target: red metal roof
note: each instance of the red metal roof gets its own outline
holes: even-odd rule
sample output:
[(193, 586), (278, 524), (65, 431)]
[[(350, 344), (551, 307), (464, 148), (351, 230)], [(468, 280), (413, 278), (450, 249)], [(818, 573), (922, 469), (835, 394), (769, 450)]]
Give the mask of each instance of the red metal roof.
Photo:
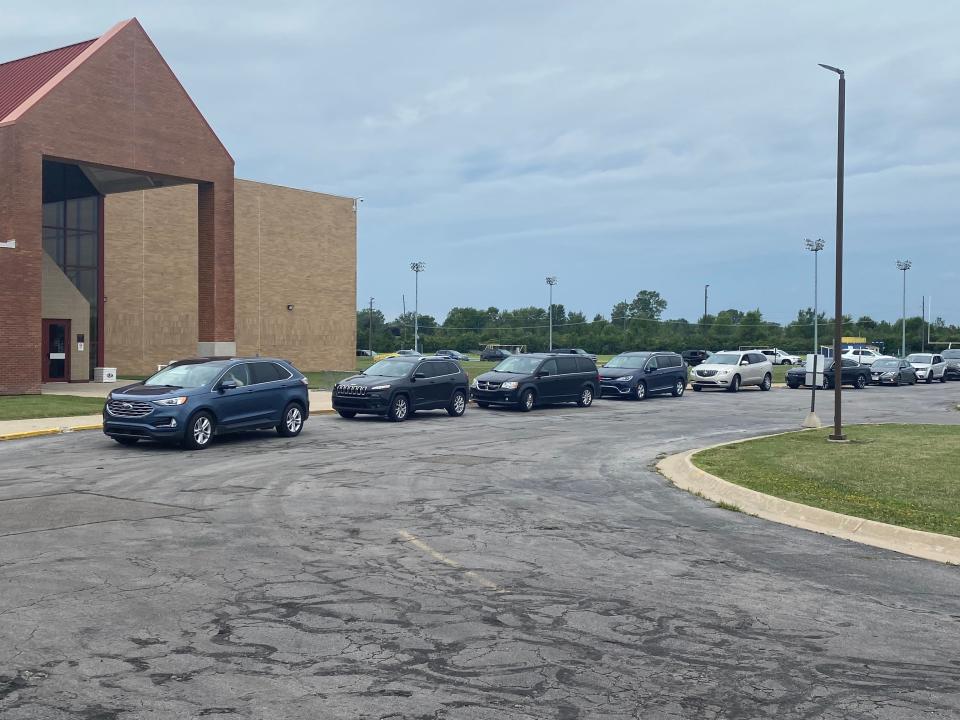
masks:
[(86, 49), (97, 40), (93, 39), (72, 45), (0, 64), (0, 122), (4, 119), (63, 69)]

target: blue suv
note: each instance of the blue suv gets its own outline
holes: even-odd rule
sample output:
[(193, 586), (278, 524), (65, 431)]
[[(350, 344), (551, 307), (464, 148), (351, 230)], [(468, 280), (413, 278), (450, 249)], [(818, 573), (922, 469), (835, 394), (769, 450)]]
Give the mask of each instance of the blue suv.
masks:
[(205, 449), (216, 435), (235, 431), (274, 428), (282, 437), (293, 437), (299, 434), (309, 414), (307, 378), (287, 361), (268, 358), (200, 358), (175, 362), (143, 382), (112, 391), (107, 398), (103, 413), (103, 433), (122, 444), (132, 445), (143, 439), (167, 442), (179, 442), (189, 449)]

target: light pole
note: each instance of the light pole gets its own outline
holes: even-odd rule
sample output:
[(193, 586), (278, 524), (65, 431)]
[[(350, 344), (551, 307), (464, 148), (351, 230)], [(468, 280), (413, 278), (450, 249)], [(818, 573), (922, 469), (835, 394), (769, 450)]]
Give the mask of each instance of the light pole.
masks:
[(830, 441), (840, 442), (847, 441), (842, 431), (842, 403), (841, 399), (842, 377), (841, 347), (842, 337), (842, 328), (843, 228), (844, 151), (845, 117), (845, 75), (842, 69), (823, 64), (818, 64), (823, 68), (839, 75), (838, 88), (838, 131), (837, 156), (836, 235), (835, 311), (834, 328), (834, 346), (833, 350), (834, 370), (834, 431), (829, 437)]
[(897, 269), (903, 272), (903, 293), (902, 316), (902, 331), (901, 358), (906, 357), (905, 346), (905, 339), (906, 335), (905, 331), (906, 309), (906, 273), (912, 266), (912, 262), (909, 260), (902, 261), (898, 260), (896, 264)]
[(373, 305), (375, 298), (370, 297), (369, 302), (368, 321), (368, 350), (372, 358), (373, 356), (372, 344), (373, 322)]
[(707, 316), (708, 300), (708, 289), (710, 286), (709, 284), (705, 284), (704, 289), (704, 307), (703, 320), (705, 324)]
[(419, 273), (425, 271), (425, 263), (420, 261), (410, 263), (410, 269), (415, 272), (415, 302), (414, 325), (414, 351), (419, 352), (418, 318), (418, 283)]
[(548, 310), (549, 324), (549, 350), (552, 351), (552, 294), (553, 288), (557, 283), (558, 281), (556, 276), (549, 276), (545, 278), (545, 280), (549, 287), (549, 306)]
[(810, 413), (804, 423), (804, 427), (814, 427), (819, 428), (821, 424), (815, 413), (816, 383), (817, 367), (819, 354), (818, 335), (818, 254), (825, 246), (824, 240), (818, 238), (816, 241), (805, 239), (805, 248), (814, 253), (815, 262), (814, 285), (814, 305), (813, 317), (814, 321), (813, 370)]

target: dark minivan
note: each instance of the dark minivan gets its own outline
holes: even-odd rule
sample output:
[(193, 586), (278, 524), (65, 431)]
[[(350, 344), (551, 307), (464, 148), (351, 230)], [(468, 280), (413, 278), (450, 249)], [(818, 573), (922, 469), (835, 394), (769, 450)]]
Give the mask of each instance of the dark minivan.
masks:
[(103, 413), (103, 433), (122, 444), (131, 445), (142, 439), (181, 443), (188, 449), (205, 449), (216, 435), (235, 431), (275, 428), (280, 436), (291, 437), (299, 434), (309, 414), (307, 379), (287, 361), (269, 358), (198, 358), (173, 363), (141, 383), (114, 390), (108, 395)]
[(477, 377), (471, 386), (471, 396), (481, 409), (490, 405), (505, 405), (518, 407), (525, 412), (537, 405), (571, 402), (575, 402), (582, 407), (590, 406), (599, 391), (599, 377), (595, 363), (587, 357), (576, 355), (560, 355), (548, 353), (512, 355), (502, 361), (490, 371)]
[(359, 374), (348, 378), (335, 385), (332, 396), (333, 407), (341, 417), (352, 418), (359, 414), (382, 415), (395, 422), (401, 422), (418, 410), (446, 409), (449, 415), (456, 417), (463, 415), (467, 404), (469, 377), (455, 361), (441, 357), (398, 356), (381, 360)]
[(601, 396), (605, 395), (630, 398), (641, 400), (652, 394), (669, 393), (676, 397), (682, 396), (686, 388), (688, 376), (688, 367), (680, 355), (672, 352), (625, 352), (614, 357), (600, 369)]

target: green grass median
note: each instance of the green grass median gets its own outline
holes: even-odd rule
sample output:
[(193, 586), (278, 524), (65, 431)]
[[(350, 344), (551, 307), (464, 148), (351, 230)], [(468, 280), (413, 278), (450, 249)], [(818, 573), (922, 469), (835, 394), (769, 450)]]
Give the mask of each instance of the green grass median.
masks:
[(0, 397), (0, 421), (101, 414), (105, 402), (103, 398), (62, 395), (17, 395)]
[(826, 437), (832, 430), (792, 433), (714, 448), (694, 455), (692, 459), (696, 466), (725, 480), (765, 494), (840, 513), (905, 527), (960, 537), (960, 426), (926, 425), (864, 425), (844, 428), (851, 442), (842, 444), (828, 443)]

